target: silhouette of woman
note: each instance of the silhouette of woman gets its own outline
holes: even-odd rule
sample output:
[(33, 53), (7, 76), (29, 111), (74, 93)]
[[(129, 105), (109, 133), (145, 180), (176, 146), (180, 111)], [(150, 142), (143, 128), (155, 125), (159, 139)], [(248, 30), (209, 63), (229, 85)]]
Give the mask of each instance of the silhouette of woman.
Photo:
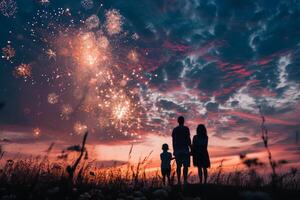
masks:
[(207, 168), (210, 168), (210, 160), (207, 148), (208, 144), (208, 140), (207, 131), (205, 125), (201, 124), (199, 124), (197, 128), (197, 132), (195, 136), (193, 138), (192, 145), (193, 163), (198, 169), (198, 174), (200, 183), (202, 183), (203, 177), (202, 175), (204, 174), (204, 183), (206, 183), (208, 174), (207, 172)]

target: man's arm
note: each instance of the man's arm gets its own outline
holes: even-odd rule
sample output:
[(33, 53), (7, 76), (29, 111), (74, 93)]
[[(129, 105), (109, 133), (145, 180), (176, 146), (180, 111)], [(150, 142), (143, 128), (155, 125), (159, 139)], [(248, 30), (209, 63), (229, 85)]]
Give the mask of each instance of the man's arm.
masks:
[(187, 137), (188, 143), (189, 148), (190, 147), (191, 150), (192, 148), (190, 135), (190, 131), (188, 127), (187, 126), (187, 131), (188, 139)]
[(174, 130), (173, 128), (172, 135), (172, 141), (173, 151), (174, 149), (174, 140), (175, 142), (174, 135)]
[(175, 137), (175, 127), (172, 132), (172, 139), (173, 153), (175, 150), (175, 142), (176, 144)]

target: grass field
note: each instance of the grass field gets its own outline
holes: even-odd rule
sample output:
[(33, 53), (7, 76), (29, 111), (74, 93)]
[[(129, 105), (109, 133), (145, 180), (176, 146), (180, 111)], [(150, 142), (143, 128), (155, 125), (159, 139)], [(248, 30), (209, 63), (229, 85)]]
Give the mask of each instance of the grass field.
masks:
[[(180, 185), (175, 185), (176, 179), (173, 165), (171, 181), (171, 186), (163, 186), (159, 172), (150, 174), (146, 173), (146, 169), (147, 157), (138, 164), (134, 166), (129, 163), (121, 167), (101, 168), (94, 167), (93, 163), (84, 158), (82, 152), (74, 153), (79, 157), (70, 163), (64, 160), (53, 161), (49, 161), (47, 156), (25, 159), (9, 160), (5, 160), (1, 156), (0, 179), (0, 199), (98, 199), (299, 199), (300, 191), (300, 172), (295, 168), (280, 174), (275, 178), (268, 174), (263, 175), (257, 172), (261, 166), (257, 161), (253, 161), (241, 160), (248, 164), (243, 170), (235, 170), (231, 172), (223, 172), (222, 166), (210, 170), (209, 183), (205, 185), (196, 184)], [(197, 181), (197, 178), (190, 175), (189, 180), (193, 180)], [(73, 168), (77, 162), (80, 157), (78, 164)]]

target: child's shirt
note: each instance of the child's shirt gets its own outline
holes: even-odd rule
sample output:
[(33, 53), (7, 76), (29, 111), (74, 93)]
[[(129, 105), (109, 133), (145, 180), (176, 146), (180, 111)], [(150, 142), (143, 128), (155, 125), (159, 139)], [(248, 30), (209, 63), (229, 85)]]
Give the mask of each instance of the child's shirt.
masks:
[(164, 169), (170, 169), (171, 167), (172, 154), (171, 153), (166, 151), (167, 152), (163, 152), (160, 154), (161, 162), (161, 168)]

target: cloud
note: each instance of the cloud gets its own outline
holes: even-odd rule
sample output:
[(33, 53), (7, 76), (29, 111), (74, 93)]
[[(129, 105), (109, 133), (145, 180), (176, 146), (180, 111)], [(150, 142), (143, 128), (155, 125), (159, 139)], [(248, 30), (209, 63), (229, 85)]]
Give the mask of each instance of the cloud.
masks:
[(247, 137), (241, 137), (237, 138), (237, 140), (243, 143), (244, 142), (248, 142), (250, 139)]
[(286, 87), (288, 85), (287, 80), (287, 76), (288, 76), (286, 68), (287, 68), (287, 67), (291, 62), (291, 55), (288, 55), (280, 57), (279, 61), (278, 62), (278, 67), (279, 77), (278, 75), (279, 80), (278, 85), (277, 83), (276, 89), (278, 89)]

